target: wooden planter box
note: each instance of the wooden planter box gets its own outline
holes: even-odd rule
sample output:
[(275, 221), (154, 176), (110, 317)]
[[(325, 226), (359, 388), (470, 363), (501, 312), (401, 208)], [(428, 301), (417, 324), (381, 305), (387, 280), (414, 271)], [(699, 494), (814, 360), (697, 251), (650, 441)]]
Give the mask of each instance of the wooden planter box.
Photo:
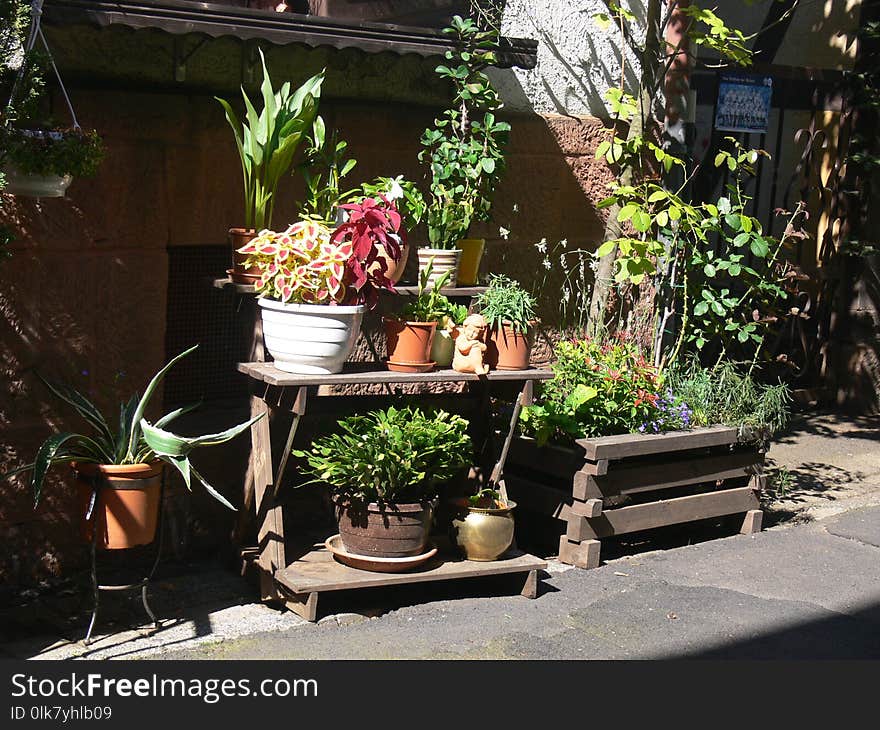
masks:
[(720, 426), (654, 435), (631, 434), (580, 440), (574, 448), (549, 445), (540, 448), (534, 440), (520, 437), (511, 450), (504, 478), (512, 498), (520, 505), (564, 521), (567, 527), (560, 538), (559, 560), (585, 569), (599, 566), (601, 539), (664, 526), (744, 512), (742, 534), (760, 531), (762, 518), (758, 495), (764, 484), (763, 468), (764, 454), (755, 447), (737, 444), (737, 429)]

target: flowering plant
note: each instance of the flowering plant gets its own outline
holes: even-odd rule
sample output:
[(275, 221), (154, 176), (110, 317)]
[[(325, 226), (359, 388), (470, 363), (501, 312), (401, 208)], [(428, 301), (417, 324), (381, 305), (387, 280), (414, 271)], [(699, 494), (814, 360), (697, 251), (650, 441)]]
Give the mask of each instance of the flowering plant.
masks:
[(549, 439), (568, 441), (580, 438), (627, 433), (643, 430), (658, 418), (660, 377), (656, 369), (646, 361), (634, 343), (621, 333), (615, 339), (604, 342), (591, 339), (562, 341), (555, 348), (554, 378), (544, 384), (538, 403), (523, 409), (521, 420), (522, 431), (537, 438), (543, 444)]

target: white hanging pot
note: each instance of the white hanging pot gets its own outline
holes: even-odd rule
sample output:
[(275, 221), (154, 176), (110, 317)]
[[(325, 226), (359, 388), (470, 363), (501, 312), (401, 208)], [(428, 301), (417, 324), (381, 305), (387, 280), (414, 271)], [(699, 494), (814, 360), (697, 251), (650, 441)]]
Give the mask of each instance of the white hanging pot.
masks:
[(261, 297), (258, 301), (261, 308), (264, 343), (277, 368), (283, 371), (300, 374), (328, 374), (340, 372), (356, 343), (364, 312), (364, 305), (346, 306), (314, 305), (286, 303)]
[(428, 283), (433, 286), (434, 282), (447, 271), (453, 270), (446, 287), (455, 287), (457, 283), (458, 270), (462, 249), (446, 249), (418, 248), (419, 271), (426, 270), (429, 262), (433, 257), (432, 271)]
[(22, 173), (12, 166), (4, 167), (4, 172), (7, 184), (4, 192), (23, 197), (64, 197), (66, 190), (74, 179), (69, 175), (59, 176), (55, 175), (45, 176)]

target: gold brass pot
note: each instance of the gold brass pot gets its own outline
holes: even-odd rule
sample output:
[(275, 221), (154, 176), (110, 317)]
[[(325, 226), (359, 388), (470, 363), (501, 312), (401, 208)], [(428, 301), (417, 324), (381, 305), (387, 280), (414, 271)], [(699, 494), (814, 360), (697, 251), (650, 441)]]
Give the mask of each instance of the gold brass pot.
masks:
[(479, 561), (491, 561), (499, 558), (512, 546), (515, 526), (513, 512), (517, 504), (509, 500), (504, 508), (482, 508), (470, 506), (465, 498), (453, 500), (454, 512), (451, 530), (452, 541), (460, 548), (468, 560)]

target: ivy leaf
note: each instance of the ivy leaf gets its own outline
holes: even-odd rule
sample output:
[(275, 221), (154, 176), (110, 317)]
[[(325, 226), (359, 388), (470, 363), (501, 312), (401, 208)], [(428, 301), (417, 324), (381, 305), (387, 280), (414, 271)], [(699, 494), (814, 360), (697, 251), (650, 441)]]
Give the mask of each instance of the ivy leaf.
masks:
[(694, 314), (697, 316), (701, 316), (706, 314), (709, 307), (709, 303), (705, 301), (700, 301), (702, 302), (697, 303), (694, 309)]
[(704, 273), (710, 278), (716, 276), (716, 267), (711, 264), (706, 264), (704, 267)]
[(724, 219), (727, 225), (733, 230), (738, 231), (741, 229), (741, 219), (739, 215), (734, 213), (730, 213), (726, 215)]
[(598, 249), (596, 250), (595, 255), (597, 258), (601, 258), (611, 253), (617, 244), (617, 240), (611, 240), (602, 243)]
[(635, 213), (638, 209), (638, 206), (632, 203), (630, 203), (622, 207), (620, 211), (618, 212), (617, 217), (618, 222), (623, 222), (632, 218)]

